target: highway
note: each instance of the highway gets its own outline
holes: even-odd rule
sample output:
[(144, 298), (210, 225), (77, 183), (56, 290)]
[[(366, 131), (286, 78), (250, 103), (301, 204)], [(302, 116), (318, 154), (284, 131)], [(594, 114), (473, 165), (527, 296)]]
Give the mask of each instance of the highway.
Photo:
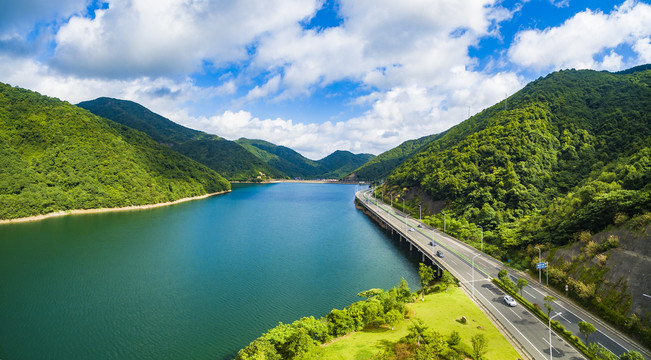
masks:
[[(523, 297), (533, 303), (537, 303), (542, 307), (546, 295), (554, 296), (557, 300), (552, 304), (553, 309), (552, 314), (561, 313), (554, 318), (574, 334), (582, 338), (577, 323), (582, 320), (592, 323), (598, 331), (589, 336), (590, 343), (596, 342), (618, 356), (630, 349), (640, 352), (647, 359), (651, 359), (647, 351), (611, 329), (593, 316), (569, 302), (562, 295), (550, 292), (538, 285), (538, 280), (519, 273), (506, 268), (501, 262), (439, 231), (420, 223), (372, 197), (370, 188), (355, 193), (364, 206), (410, 241), (413, 246), (426, 257), (447, 270), (458, 279), (460, 283), (483, 309), (509, 333), (511, 342), (515, 344), (521, 354), (531, 359), (550, 359), (549, 327), (519, 304), (515, 307), (508, 306), (503, 299), (505, 293), (490, 281), (502, 269), (507, 269), (514, 282), (520, 277), (526, 277), (530, 284), (523, 289)], [(552, 331), (551, 335), (552, 359), (584, 359), (584, 356)], [(443, 258), (436, 256), (437, 249), (443, 251)]]

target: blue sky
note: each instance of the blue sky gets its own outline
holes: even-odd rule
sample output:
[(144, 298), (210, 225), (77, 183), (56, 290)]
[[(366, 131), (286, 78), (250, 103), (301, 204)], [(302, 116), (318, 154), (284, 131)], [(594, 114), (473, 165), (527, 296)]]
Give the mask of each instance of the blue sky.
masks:
[(309, 158), (318, 159), (336, 150), (378, 154), (411, 139), (443, 131), (522, 88), (528, 82), (556, 70), (568, 68), (616, 71), (651, 62), (651, 6), (648, 1), (526, 0), (515, 1), (475, 0), (138, 0), (27, 0), (0, 3), (0, 81), (75, 103), (104, 96), (133, 100), (183, 125), (232, 139), (241, 137), (258, 138), (294, 148)]

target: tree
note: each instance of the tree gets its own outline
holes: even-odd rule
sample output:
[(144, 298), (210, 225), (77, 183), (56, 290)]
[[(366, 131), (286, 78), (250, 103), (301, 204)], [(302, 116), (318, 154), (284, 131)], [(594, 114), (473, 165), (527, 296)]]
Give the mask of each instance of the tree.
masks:
[(488, 341), (484, 334), (477, 334), (471, 338), (472, 345), (473, 351), (473, 360), (480, 360), (486, 352), (488, 348)]
[(439, 356), (445, 351), (446, 347), (446, 342), (444, 336), (437, 332), (438, 331), (434, 331), (427, 334), (427, 344), (424, 346), (417, 349), (412, 359), (417, 360), (422, 360), (439, 359)]
[(501, 269), (498, 274), (498, 279), (499, 279), (503, 282), (504, 282), (504, 278), (508, 277), (507, 276), (507, 270), (505, 269)]
[(408, 334), (405, 338), (406, 342), (415, 343), (420, 347), (421, 342), (426, 344), (427, 333), (429, 332), (429, 327), (424, 323), (422, 319), (418, 318), (412, 320), (412, 324), (408, 328)]
[(549, 296), (549, 295), (544, 297), (544, 302), (545, 300), (544, 306), (547, 311), (548, 318), (553, 310), (552, 303), (556, 300), (553, 296)]
[(445, 284), (446, 288), (446, 292), (449, 285), (453, 285), (455, 282), (455, 278), (447, 271), (445, 270), (442, 272), (441, 281), (444, 285)]
[(448, 340), (447, 341), (447, 342), (449, 346), (453, 346), (458, 345), (461, 341), (461, 337), (458, 331), (454, 330), (450, 335)]
[(394, 309), (391, 310), (385, 314), (384, 319), (386, 323), (390, 325), (392, 330), (394, 330), (394, 328), (400, 321), (404, 319), (404, 316), (398, 310)]
[(589, 335), (590, 335), (596, 331), (596, 329), (593, 325), (589, 323), (584, 321), (580, 321), (578, 324), (580, 332), (584, 335), (586, 340), (584, 344), (588, 345), (588, 341)]
[(329, 332), (334, 336), (337, 337), (345, 335), (355, 330), (355, 321), (346, 310), (333, 309), (326, 317), (328, 321)]
[(375, 288), (364, 291), (363, 291), (357, 294), (357, 296), (366, 298), (370, 298), (380, 294), (384, 292), (385, 291), (383, 289)]
[(619, 357), (619, 360), (644, 360), (644, 357), (638, 352), (631, 350), (629, 350), (629, 351), (623, 354)]
[(424, 300), (424, 291), (426, 286), (430, 284), (433, 280), (435, 276), (434, 271), (431, 267), (426, 265), (420, 262), (419, 267), (419, 275), (421, 280), (422, 290), (421, 288), (422, 296), (422, 300)]
[(522, 296), (523, 288), (528, 285), (528, 281), (527, 280), (523, 278), (519, 278), (517, 281), (516, 286), (519, 291), (521, 296)]

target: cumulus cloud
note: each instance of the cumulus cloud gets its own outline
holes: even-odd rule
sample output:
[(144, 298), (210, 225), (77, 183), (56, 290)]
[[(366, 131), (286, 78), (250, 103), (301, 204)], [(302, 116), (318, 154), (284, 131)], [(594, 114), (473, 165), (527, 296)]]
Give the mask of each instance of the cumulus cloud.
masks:
[(189, 73), (199, 70), (204, 60), (219, 64), (244, 60), (248, 57), (248, 46), (264, 33), (279, 31), (314, 14), (317, 7), (317, 0), (275, 0), (261, 1), (251, 0), (227, 1), (131, 0), (112, 0), (108, 9), (96, 11), (95, 19), (78, 16), (71, 18), (56, 34), (56, 47), (52, 61), (53, 66), (64, 72), (97, 77), (113, 78), (170, 76)]
[[(522, 31), (517, 34), (514, 42), (508, 52), (509, 57), (512, 62), (524, 67), (530, 67), (540, 70), (567, 68), (584, 68), (617, 70), (626, 65), (622, 60), (622, 56), (616, 52), (615, 48), (623, 43), (633, 47), (641, 39), (647, 39), (651, 33), (651, 5), (633, 0), (628, 0), (608, 14), (598, 11), (587, 10), (579, 13), (566, 21), (562, 25), (542, 30), (535, 29)], [(595, 58), (606, 50), (610, 50), (601, 61)], [(640, 59), (645, 55), (640, 54)]]

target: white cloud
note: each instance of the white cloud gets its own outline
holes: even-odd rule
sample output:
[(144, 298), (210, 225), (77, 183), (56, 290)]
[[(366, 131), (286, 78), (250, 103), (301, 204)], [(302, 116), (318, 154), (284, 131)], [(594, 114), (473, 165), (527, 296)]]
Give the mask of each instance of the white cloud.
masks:
[(171, 76), (199, 71), (203, 61), (210, 61), (217, 64), (246, 60), (248, 56), (247, 47), (265, 33), (279, 31), (314, 14), (317, 6), (316, 0), (278, 0), (258, 1), (254, 0), (220, 1), (135, 0), (112, 0), (108, 9), (96, 11), (96, 18), (74, 17), (58, 31), (52, 64), (62, 71), (87, 76), (114, 78), (150, 76)]
[[(606, 66), (613, 70), (619, 70), (622, 66), (627, 65), (623, 61), (619, 62), (619, 69), (612, 68), (617, 62), (617, 57), (622, 58), (614, 49), (621, 44), (632, 45), (651, 35), (651, 5), (632, 0), (628, 0), (608, 14), (604, 14), (600, 11), (587, 10), (576, 14), (561, 25), (543, 30), (527, 30), (519, 32), (508, 53), (510, 60), (520, 66), (534, 68), (538, 70), (550, 70), (564, 68), (602, 68)], [(595, 57), (609, 49), (613, 50), (600, 62)]]
[(647, 37), (648, 38), (642, 38), (636, 41), (633, 47), (634, 51), (638, 54), (641, 63), (651, 63), (651, 38)]

